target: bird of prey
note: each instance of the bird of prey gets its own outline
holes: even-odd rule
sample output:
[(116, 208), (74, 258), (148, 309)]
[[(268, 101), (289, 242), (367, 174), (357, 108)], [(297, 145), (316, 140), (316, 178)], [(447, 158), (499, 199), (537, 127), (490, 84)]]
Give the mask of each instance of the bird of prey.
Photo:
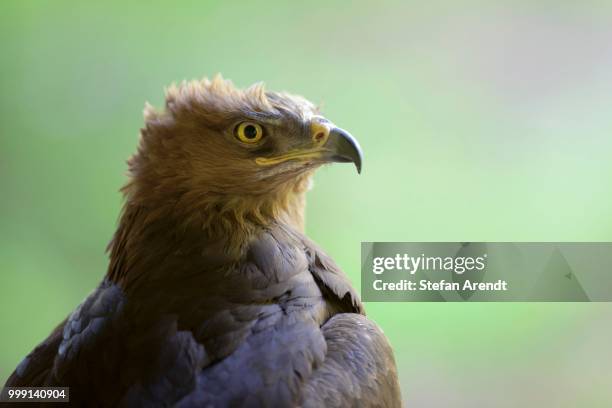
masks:
[(129, 160), (129, 180), (122, 190), (125, 202), (116, 231), (108, 247), (110, 263), (103, 281), (58, 327), (19, 364), (5, 386), (70, 386), (70, 402), (100, 406), (253, 407), (396, 407), (402, 405), (392, 349), (382, 331), (365, 316), (362, 303), (343, 272), (303, 231), (305, 198), (314, 170), (329, 162), (352, 162), (361, 171), (361, 150), (355, 138), (322, 116), (313, 104), (298, 95), (266, 91), (260, 83), (241, 90), (220, 76), (171, 86), (166, 90), (165, 109), (157, 110), (147, 104), (137, 152)]

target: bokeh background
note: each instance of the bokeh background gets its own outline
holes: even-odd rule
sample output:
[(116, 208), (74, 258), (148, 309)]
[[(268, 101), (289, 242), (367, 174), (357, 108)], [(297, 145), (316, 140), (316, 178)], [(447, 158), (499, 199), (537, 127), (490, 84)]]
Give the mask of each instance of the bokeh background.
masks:
[[(309, 199), (307, 230), (359, 285), (360, 241), (612, 241), (612, 3), (603, 1), (362, 1), (252, 2), (204, 1), (91, 2), (3, 0), (0, 4), (0, 328), (0, 384), (4, 382), (16, 364), (66, 316), (103, 277), (108, 259), (103, 251), (114, 230), (122, 199), (118, 191), (125, 179), (125, 160), (135, 148), (145, 100), (160, 107), (165, 86), (174, 81), (221, 73), (242, 87), (263, 80), (270, 89), (296, 92), (322, 104), (328, 117), (357, 136), (365, 151), (364, 173), (358, 177), (351, 166), (331, 166), (320, 171)], [(368, 314), (382, 326), (395, 349), (405, 404), (414, 407), (612, 407), (612, 306), (604, 303), (430, 304), (368, 303)]]

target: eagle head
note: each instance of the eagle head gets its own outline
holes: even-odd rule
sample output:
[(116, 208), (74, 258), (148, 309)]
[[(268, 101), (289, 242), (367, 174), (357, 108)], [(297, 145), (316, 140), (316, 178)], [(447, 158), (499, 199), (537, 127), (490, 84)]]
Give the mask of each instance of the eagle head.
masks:
[(130, 203), (180, 212), (189, 219), (206, 224), (215, 219), (231, 219), (242, 225), (247, 221), (262, 224), (272, 218), (287, 216), (299, 227), (303, 221), (303, 193), (308, 187), (311, 175), (316, 168), (331, 162), (352, 162), (360, 172), (362, 155), (358, 142), (347, 132), (337, 127), (320, 114), (316, 106), (302, 97), (283, 93), (266, 91), (261, 83), (239, 90), (228, 80), (217, 75), (213, 80), (206, 79), (173, 85), (166, 90), (165, 110), (157, 110), (147, 104), (145, 108), (145, 123), (137, 152), (129, 161), (131, 180), (124, 189)]

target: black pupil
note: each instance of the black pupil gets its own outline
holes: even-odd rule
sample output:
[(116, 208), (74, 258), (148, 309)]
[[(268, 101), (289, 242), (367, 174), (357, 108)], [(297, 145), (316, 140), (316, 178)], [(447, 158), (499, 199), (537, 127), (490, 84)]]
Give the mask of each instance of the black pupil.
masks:
[(251, 125), (247, 125), (244, 129), (244, 133), (245, 137), (249, 139), (253, 139), (257, 137), (257, 130), (255, 126)]

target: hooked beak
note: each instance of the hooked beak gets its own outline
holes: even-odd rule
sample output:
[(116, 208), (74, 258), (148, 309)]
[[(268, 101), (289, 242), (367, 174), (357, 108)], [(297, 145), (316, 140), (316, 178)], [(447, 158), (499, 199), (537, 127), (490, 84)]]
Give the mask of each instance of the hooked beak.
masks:
[(358, 173), (361, 173), (362, 159), (362, 151), (358, 142), (349, 132), (337, 127), (335, 127), (330, 130), (326, 143), (323, 145), (324, 151), (321, 157), (324, 160), (330, 162), (350, 162), (354, 163)]
[(362, 161), (362, 151), (356, 139), (346, 131), (340, 128), (336, 127), (328, 121), (320, 117), (313, 120), (310, 127), (311, 139), (311, 144), (303, 148), (291, 151), (283, 155), (272, 157), (259, 157), (255, 159), (257, 164), (263, 166), (275, 165), (290, 160), (299, 160), (306, 161), (313, 160), (326, 163), (335, 162), (351, 162), (355, 164), (358, 173), (361, 173)]

